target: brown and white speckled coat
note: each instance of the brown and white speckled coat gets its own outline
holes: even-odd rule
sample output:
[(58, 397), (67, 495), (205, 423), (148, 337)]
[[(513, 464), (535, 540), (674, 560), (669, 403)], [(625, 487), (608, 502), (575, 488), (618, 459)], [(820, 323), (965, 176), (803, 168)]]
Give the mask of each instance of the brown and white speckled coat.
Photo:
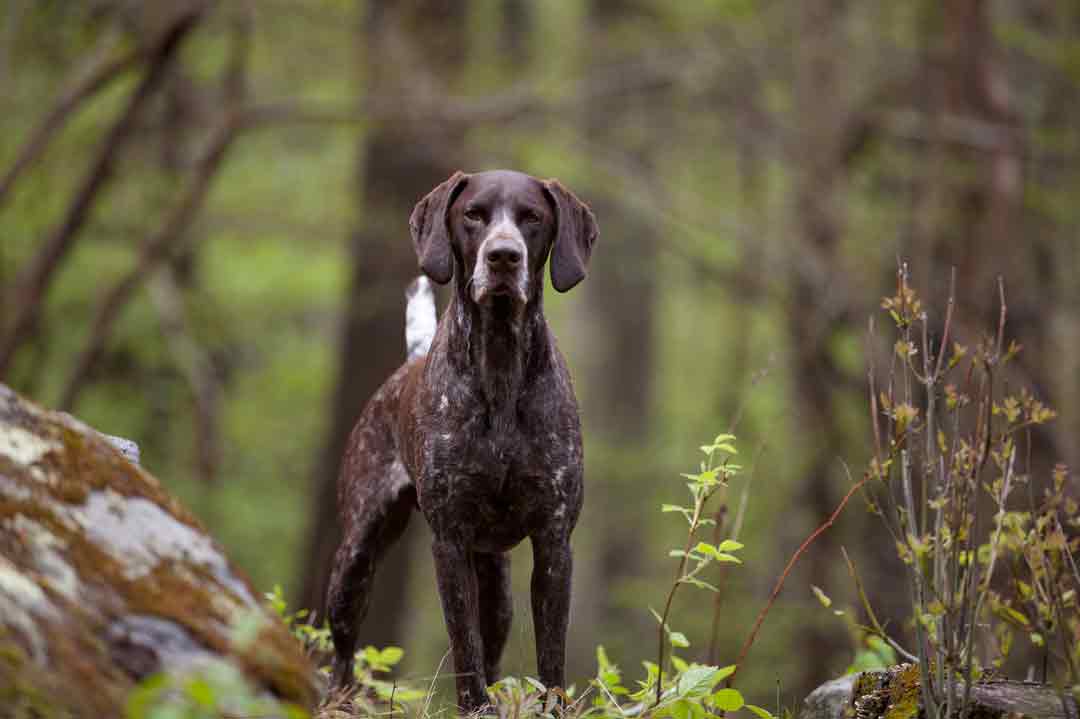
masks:
[(531, 590), (540, 680), (547, 686), (563, 686), (572, 561), (569, 541), (583, 502), (581, 433), (577, 405), (567, 367), (543, 314), (543, 271), (550, 254), (553, 287), (566, 292), (583, 279), (598, 229), (591, 211), (556, 181), (542, 181), (517, 172), (497, 171), (466, 175), (458, 172), (419, 202), (409, 222), (421, 268), (427, 277), (442, 284), (454, 279), (453, 293), (425, 356), (422, 352), (425, 312), (435, 313), (428, 283), (421, 277), (410, 290), (409, 333), (410, 358), (371, 398), (350, 437), (340, 476), (339, 505), (346, 535), (336, 555), (327, 604), (336, 647), (334, 685), (350, 684), (359, 621), (366, 612), (376, 562), (403, 531), (414, 508), (419, 508), (432, 529), (437, 581), (454, 658), (459, 706), (470, 711), (486, 703), (485, 683), (495, 682), (512, 615), (507, 551), (528, 537), (535, 553)]

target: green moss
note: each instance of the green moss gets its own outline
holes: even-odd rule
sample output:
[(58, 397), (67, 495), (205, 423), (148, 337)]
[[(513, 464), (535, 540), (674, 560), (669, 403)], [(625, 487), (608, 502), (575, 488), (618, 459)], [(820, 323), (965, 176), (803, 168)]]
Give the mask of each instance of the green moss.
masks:
[[(0, 472), (18, 488), (0, 495), (0, 521), (26, 517), (58, 540), (61, 555), (78, 577), (82, 593), (104, 594), (105, 598), (81, 607), (50, 587), (48, 581), (38, 581), (62, 619), (52, 622), (39, 620), (37, 627), (48, 646), (49, 672), (36, 665), (13, 640), (0, 641), (0, 668), (19, 667), (23, 669), (2, 672), (8, 684), (0, 684), (0, 698), (19, 692), (27, 702), (50, 696), (69, 697), (80, 709), (113, 715), (136, 681), (113, 664), (103, 637), (106, 628), (119, 619), (133, 615), (154, 616), (174, 622), (205, 648), (236, 661), (249, 677), (287, 701), (310, 707), (315, 701), (314, 673), (298, 643), (278, 619), (260, 607), (268, 618), (256, 641), (244, 648), (234, 647), (230, 628), (250, 604), (226, 586), (204, 564), (183, 559), (161, 559), (146, 573), (132, 578), (130, 566), (87, 537), (67, 512), (79, 510), (93, 492), (108, 490), (123, 497), (148, 499), (183, 524), (205, 534), (199, 522), (168, 495), (154, 477), (128, 462), (105, 441), (14, 403), (0, 407), (0, 422), (17, 426), (59, 446), (29, 469), (0, 454)], [(15, 533), (11, 554), (17, 570), (34, 579), (34, 551)], [(48, 676), (41, 683), (18, 683), (16, 678), (30, 674)], [(230, 572), (246, 585), (252, 597), (258, 596), (244, 577), (230, 567)]]
[(919, 667), (915, 665), (904, 665), (895, 673), (890, 682), (889, 692), (891, 701), (889, 709), (884, 713), (884, 719), (911, 719), (919, 715), (919, 696), (920, 692), (919, 675)]

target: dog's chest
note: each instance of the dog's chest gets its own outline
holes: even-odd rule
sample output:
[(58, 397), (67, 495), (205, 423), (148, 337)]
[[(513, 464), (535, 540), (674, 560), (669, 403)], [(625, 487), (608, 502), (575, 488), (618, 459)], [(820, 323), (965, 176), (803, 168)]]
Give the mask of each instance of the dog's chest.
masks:
[(476, 406), (447, 395), (434, 398), (421, 460), (416, 477), (419, 504), (433, 529), (466, 533), (477, 548), (497, 552), (513, 546), (539, 526), (554, 521), (572, 521), (580, 504), (580, 439), (576, 426), (559, 430), (558, 415), (529, 412), (529, 408), (502, 415), (466, 409)]

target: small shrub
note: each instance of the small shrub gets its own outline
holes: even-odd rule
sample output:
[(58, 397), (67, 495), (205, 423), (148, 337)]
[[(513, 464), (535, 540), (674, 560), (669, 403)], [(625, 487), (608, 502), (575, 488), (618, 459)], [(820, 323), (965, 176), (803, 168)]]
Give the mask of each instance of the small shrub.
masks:
[[(915, 639), (923, 703), (929, 719), (963, 716), (970, 703), (970, 684), (1007, 659), (1017, 633), (1043, 652), (1044, 663), (1059, 683), (1080, 690), (1080, 620), (1076, 611), (1080, 577), (1075, 556), (1080, 547), (1080, 537), (1069, 538), (1065, 528), (1078, 526), (1076, 503), (1065, 495), (1067, 469), (1058, 465), (1041, 500), (1036, 498), (1028, 464), (1032, 429), (1054, 419), (1055, 413), (1026, 388), (1011, 388), (1004, 371), (1022, 349), (1017, 343), (1005, 343), (1006, 306), (1003, 283), (999, 282), (1000, 314), (996, 333), (985, 337), (972, 348), (950, 341), (955, 292), (952, 288), (939, 343), (932, 343), (927, 311), (909, 282), (906, 264), (899, 269), (896, 293), (882, 301), (895, 329), (893, 356), (884, 386), (879, 391), (873, 365), (870, 372), (875, 453), (867, 473), (874, 509), (884, 520), (907, 572), (912, 590)], [(1019, 507), (1015, 494), (1028, 495), (1027, 507)], [(878, 626), (880, 638), (894, 643)]]

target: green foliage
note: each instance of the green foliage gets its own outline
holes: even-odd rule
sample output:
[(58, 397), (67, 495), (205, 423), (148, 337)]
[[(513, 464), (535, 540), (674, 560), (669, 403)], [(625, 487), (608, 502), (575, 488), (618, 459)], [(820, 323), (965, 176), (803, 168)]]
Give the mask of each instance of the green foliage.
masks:
[[(383, 701), (415, 701), (426, 697), (425, 692), (415, 687), (386, 680), (385, 676), (394, 670), (404, 657), (404, 650), (399, 647), (392, 646), (381, 649), (369, 645), (358, 651), (355, 657), (354, 669), (358, 690), (354, 705), (362, 698), (370, 696)], [(312, 615), (305, 608), (290, 613), (280, 585), (275, 585), (273, 591), (265, 595), (270, 606), (290, 629), (310, 655), (317, 657), (329, 657), (333, 651), (333, 641), (331, 631), (326, 621), (320, 626), (314, 626), (308, 621)], [(329, 674), (329, 666), (320, 668), (324, 674)]]
[[(603, 645), (596, 648), (597, 673), (580, 697), (574, 689), (548, 688), (533, 677), (506, 677), (488, 688), (490, 700), (498, 716), (621, 719), (631, 716), (680, 719), (707, 719), (742, 710), (763, 719), (774, 719), (768, 710), (746, 703), (741, 693), (729, 684), (737, 668), (733, 665), (721, 667), (689, 662), (672, 653), (668, 658), (671, 669), (650, 661), (643, 661), (644, 676), (627, 687), (621, 669), (610, 659)], [(159, 674), (147, 679), (129, 695), (127, 719), (204, 719), (225, 715), (305, 717), (304, 711), (255, 696), (240, 671), (228, 663), (214, 662), (199, 670), (171, 675)], [(683, 475), (692, 502), (688, 506), (664, 505), (662, 511), (680, 513), (688, 523), (687, 549), (672, 552), (680, 567), (671, 591), (684, 584), (716, 590), (699, 576), (712, 563), (740, 563), (735, 555), (744, 545), (731, 539), (713, 543), (695, 540), (695, 532), (712, 521), (704, 516), (709, 500), (740, 468), (729, 461), (736, 453), (732, 435), (720, 435), (710, 444), (700, 448), (705, 456), (697, 473)], [(375, 716), (385, 713), (387, 703), (396, 712), (413, 703), (412, 711), (426, 713), (432, 692), (388, 679), (405, 655), (401, 647), (376, 648), (368, 645), (355, 656), (357, 688), (349, 697), (329, 697), (319, 716)], [(312, 626), (308, 609), (290, 611), (280, 584), (264, 596), (269, 606), (313, 657), (329, 658), (334, 647), (328, 625)], [(254, 641), (265, 618), (242, 616), (233, 629), (233, 640), (241, 643)], [(668, 627), (665, 616), (653, 611), (672, 649), (689, 647), (687, 636)]]
[[(743, 548), (742, 543), (729, 539), (715, 544), (703, 541), (695, 541), (695, 535), (701, 527), (714, 525), (716, 521), (705, 516), (707, 505), (719, 489), (726, 487), (729, 480), (738, 473), (740, 467), (729, 461), (736, 453), (733, 434), (721, 434), (710, 444), (701, 446), (700, 450), (705, 456), (697, 473), (682, 473), (692, 502), (689, 506), (662, 504), (661, 511), (665, 513), (680, 513), (687, 522), (688, 528), (684, 549), (671, 549), (668, 555), (679, 559), (676, 578), (671, 587), (662, 614), (650, 608), (662, 631), (658, 652), (657, 665), (663, 667), (665, 654), (664, 635), (672, 648), (684, 648), (690, 645), (684, 633), (674, 631), (669, 627), (668, 618), (674, 597), (679, 587), (686, 584), (712, 591), (718, 591), (716, 587), (700, 577), (702, 571), (712, 563), (741, 563), (732, 553)], [(655, 677), (656, 702), (660, 702), (662, 697), (663, 671), (658, 671)]]
[(331, 632), (328, 624), (325, 620), (321, 626), (312, 625), (309, 620), (311, 613), (306, 609), (302, 609), (289, 613), (281, 584), (275, 584), (272, 591), (264, 595), (271, 608), (282, 620), (309, 653), (316, 653), (327, 654), (333, 650), (333, 642)]
[(143, 681), (129, 695), (125, 710), (125, 719), (218, 719), (225, 716), (273, 716), (285, 719), (306, 719), (309, 715), (302, 709), (294, 705), (281, 702), (253, 689), (240, 670), (231, 663), (220, 660), (209, 660), (187, 671), (170, 674), (164, 673), (154, 674)]
[[(876, 454), (867, 471), (875, 497), (872, 507), (886, 521), (911, 582), (916, 648), (924, 707), (931, 719), (965, 713), (968, 693), (954, 690), (957, 681), (965, 683), (981, 679), (991, 667), (1001, 669), (1011, 652), (1017, 631), (1044, 655), (1044, 662), (1066, 685), (1080, 685), (1077, 599), (1080, 577), (1074, 557), (1080, 549), (1076, 502), (1065, 495), (1067, 470), (1058, 464), (1039, 503), (1034, 500), (1034, 480), (1025, 459), (1030, 457), (1031, 429), (1054, 419), (1055, 413), (1023, 386), (1016, 390), (1001, 378), (1022, 347), (1004, 338), (1006, 309), (1003, 284), (999, 288), (1001, 304), (997, 333), (982, 340), (973, 350), (949, 340), (952, 297), (939, 348), (928, 341), (927, 314), (902, 265), (896, 294), (882, 302), (896, 329), (893, 367), (884, 392), (871, 394), (871, 403), (885, 418), (885, 432), (875, 426)], [(874, 658), (860, 652), (855, 665), (896, 658), (881, 649), (883, 631), (879, 628)], [(1012, 494), (1020, 487), (1028, 487), (1027, 510), (1013, 508)], [(982, 507), (988, 503), (996, 510), (988, 520)]]
[(845, 673), (850, 674), (868, 671), (879, 670), (894, 666), (899, 662), (895, 650), (886, 641), (870, 633), (864, 637), (863, 646), (857, 649), (853, 662), (847, 669)]

